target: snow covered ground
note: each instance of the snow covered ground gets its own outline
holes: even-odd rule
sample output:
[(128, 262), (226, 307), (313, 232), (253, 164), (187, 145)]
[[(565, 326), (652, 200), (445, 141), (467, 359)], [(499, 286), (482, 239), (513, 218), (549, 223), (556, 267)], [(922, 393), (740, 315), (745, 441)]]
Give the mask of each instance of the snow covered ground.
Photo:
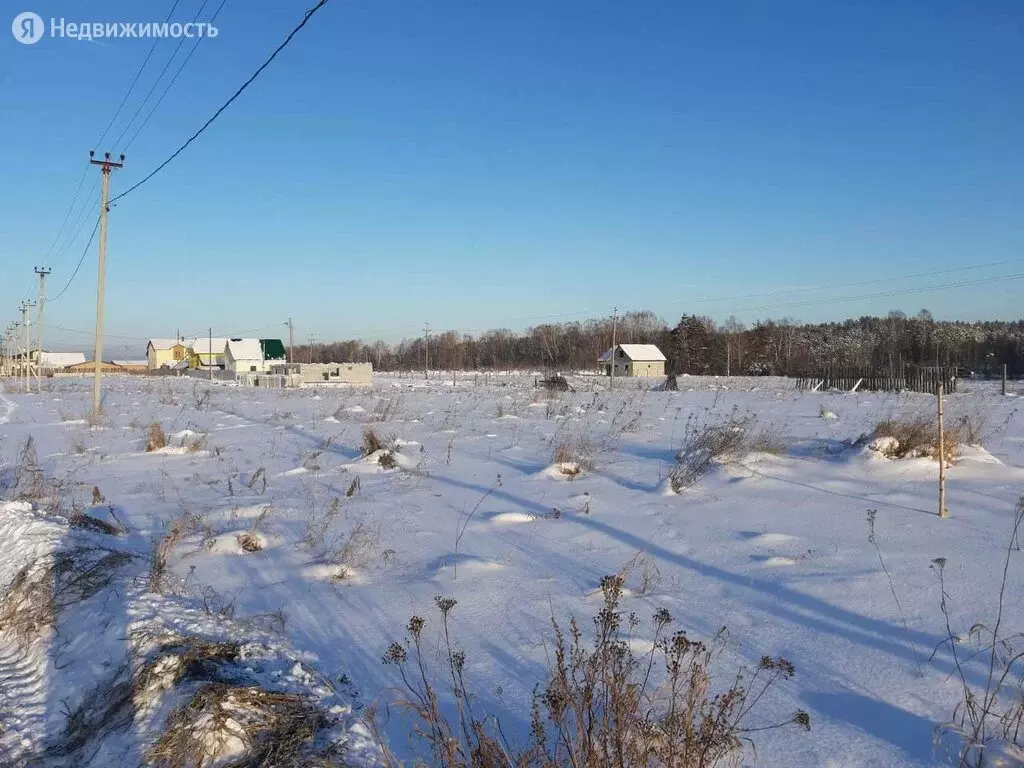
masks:
[[(578, 392), (544, 393), (529, 375), (422, 380), (378, 376), (373, 389), (260, 390), (179, 379), (109, 378), (100, 423), (89, 420), (90, 381), (50, 380), (41, 396), (20, 394), (9, 383), (0, 404), (4, 480), (13, 499), (24, 442), (32, 436), (50, 495), (37, 505), (9, 504), (0, 510), (0, 590), (34, 559), (102, 538), (130, 561), (102, 598), (73, 607), (58, 621), (58, 634), (28, 646), (0, 634), (0, 754), (26, 760), (66, 728), (68, 713), (138, 650), (132, 637), (161, 629), (243, 644), (250, 676), (262, 685), (313, 696), (364, 765), (377, 759), (358, 716), (361, 705), (386, 702), (398, 676), (380, 659), (414, 613), (428, 618), (429, 643), (437, 644), (435, 595), (458, 599), (451, 616), (472, 689), (515, 743), (527, 733), (531, 694), (548, 667), (551, 617), (589, 619), (601, 605), (595, 592), (602, 577), (627, 570), (625, 608), (644, 618), (632, 641), (642, 651), (654, 611), (664, 606), (691, 636), (709, 638), (727, 626), (728, 645), (718, 663), (725, 681), (738, 666), (781, 654), (795, 664), (797, 677), (772, 689), (756, 717), (767, 723), (806, 709), (813, 727), (758, 733), (746, 764), (789, 766), (918, 766), (935, 764), (933, 729), (950, 718), (962, 692), (948, 643), (934, 558), (943, 558), (951, 629), (968, 645), (970, 626), (995, 621), (1000, 578), (1018, 498), (1024, 494), (1024, 420), (1017, 397), (1000, 397), (997, 384), (968, 384), (946, 400), (946, 423), (982, 422), (983, 448), (968, 447), (947, 474), (949, 519), (937, 517), (937, 462), (929, 458), (888, 459), (852, 442), (886, 418), (933, 411), (935, 399), (920, 394), (800, 393), (783, 379), (680, 379), (680, 392), (648, 391), (637, 381), (619, 380), (611, 393), (596, 379), (577, 378)], [(737, 456), (676, 495), (666, 479), (684, 440), (701, 424), (749, 417), (781, 450)], [(163, 710), (67, 764), (134, 765), (159, 730)], [(1006, 636), (1024, 630), (1024, 568), (1012, 558), (1003, 623)], [(128, 531), (118, 538), (70, 527), (52, 513), (55, 502), (64, 513), (78, 508)], [(407, 720), (394, 710), (383, 735), (400, 758), (420, 753)], [(177, 530), (162, 594), (152, 590), (150, 559), (156, 539)], [(393, 462), (360, 455), (365, 426), (376, 430)], [(970, 683), (982, 684), (986, 667), (983, 654), (964, 666)], [(169, 445), (146, 453), (149, 426), (157, 422)], [(568, 446), (573, 473), (552, 466), (560, 445)], [(869, 541), (868, 510), (876, 510), (874, 543)]]

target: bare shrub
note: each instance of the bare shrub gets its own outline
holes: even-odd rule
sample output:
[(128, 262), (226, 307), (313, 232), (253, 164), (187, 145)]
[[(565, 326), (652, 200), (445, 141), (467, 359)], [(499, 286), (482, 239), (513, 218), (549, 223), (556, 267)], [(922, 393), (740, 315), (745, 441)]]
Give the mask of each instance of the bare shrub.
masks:
[(149, 587), (151, 591), (162, 594), (166, 586), (167, 567), (169, 559), (174, 550), (183, 537), (197, 531), (201, 528), (201, 521), (196, 515), (185, 512), (170, 521), (166, 526), (165, 533), (153, 541), (153, 548), (150, 565), (149, 580)]
[(365, 568), (373, 561), (380, 544), (380, 530), (364, 522), (357, 522), (349, 531), (333, 543), (330, 549), (325, 553), (324, 558), (328, 561), (340, 565), (344, 568)]
[(168, 445), (167, 437), (161, 425), (157, 422), (154, 422), (149, 425), (147, 432), (147, 439), (145, 448), (146, 452), (153, 452), (164, 448)]
[[(1013, 600), (1014, 596), (1007, 594), (1011, 558), (1020, 551), (1020, 535), (1024, 522), (1024, 496), (1016, 503), (1011, 531), (1008, 538), (998, 591), (998, 606), (995, 620), (991, 627), (981, 622), (975, 623), (967, 633), (955, 633), (952, 627), (944, 576), (945, 558), (935, 558), (931, 566), (938, 574), (941, 598), (940, 609), (945, 621), (946, 639), (936, 647), (933, 657), (944, 644), (950, 649), (961, 691), (961, 698), (954, 710), (951, 721), (936, 729), (936, 739), (949, 734), (958, 741), (956, 758), (961, 768), (980, 768), (999, 765), (1016, 765), (1024, 751), (1024, 632), (1008, 633), (1004, 626), (1007, 599)], [(965, 669), (970, 662), (979, 657), (983, 665), (981, 677), (983, 685), (969, 683), (971, 676)], [(967, 641), (981, 647), (969, 654), (957, 647)], [(1001, 754), (1007, 757), (1004, 763), (1000, 758)]]
[(564, 376), (560, 374), (554, 374), (539, 381), (539, 386), (544, 389), (550, 392), (568, 392), (573, 390)]
[[(902, 458), (916, 456), (925, 456), (938, 458), (939, 438), (937, 417), (926, 414), (919, 414), (907, 417), (887, 419), (877, 424), (871, 435), (872, 438), (892, 438), (880, 444), (883, 454), (891, 458)], [(945, 425), (943, 436), (944, 457), (947, 462), (955, 459), (961, 440), (958, 425)]]
[(127, 533), (127, 527), (117, 519), (113, 512), (113, 505), (108, 509), (117, 522), (114, 524), (80, 510), (73, 510), (67, 517), (68, 523), (71, 527), (114, 536), (121, 536)]
[[(712, 684), (716, 649), (679, 631), (669, 633), (672, 617), (663, 608), (654, 615), (654, 648), (638, 656), (628, 641), (640, 620), (619, 610), (623, 586), (621, 577), (609, 576), (601, 581), (605, 604), (594, 619), (593, 644), (587, 644), (575, 619), (571, 619), (567, 631), (553, 618), (554, 658), (546, 680), (536, 689), (531, 714), (530, 746), (516, 753), (505, 740), (497, 720), (480, 711), (465, 678), (465, 653), (456, 647), (448, 615), (457, 604), (453, 598), (437, 597), (435, 602), (442, 618), (441, 662), (445, 688), (428, 673), (428, 654), (424, 652), (425, 619), (414, 615), (407, 624), (407, 641), (390, 645), (382, 662), (397, 667), (402, 684), (399, 704), (414, 716), (417, 734), (426, 744), (436, 765), (451, 768), (633, 768), (640, 766), (665, 766), (669, 768), (711, 768), (728, 759), (739, 759), (753, 732), (795, 724), (810, 729), (810, 717), (802, 710), (782, 722), (748, 725), (751, 715), (770, 687), (795, 675), (795, 668), (786, 658), (763, 657), (750, 677), (741, 670), (723, 692), (713, 691)], [(441, 699), (449, 685), (455, 712), (451, 718), (442, 710)]]
[(19, 454), (18, 464), (15, 471), (14, 498), (19, 500), (40, 501), (46, 494), (46, 483), (42, 468), (39, 464), (36, 446), (33, 436), (29, 434)]
[(669, 472), (670, 487), (676, 494), (692, 485), (719, 464), (737, 460), (754, 449), (761, 436), (752, 434), (752, 428), (755, 422), (751, 415), (738, 415), (735, 409), (725, 420), (699, 423), (693, 415), (688, 420), (682, 444), (676, 456), (676, 464)]
[(396, 446), (394, 435), (378, 435), (377, 431), (371, 427), (366, 427), (363, 431), (363, 439), (361, 447), (361, 455), (368, 456), (378, 451), (394, 451)]
[(392, 420), (397, 416), (401, 403), (400, 398), (380, 397), (370, 415), (370, 420), (374, 422), (384, 422)]
[(551, 459), (552, 464), (564, 475), (574, 478), (583, 472), (593, 470), (595, 466), (595, 447), (584, 432), (571, 437), (565, 438), (555, 444)]
[(361, 485), (359, 477), (355, 477), (349, 485), (346, 491), (346, 497), (350, 498), (356, 495), (356, 494), (360, 489)]
[(390, 451), (383, 451), (378, 458), (378, 464), (386, 470), (395, 469), (398, 465), (393, 452), (389, 450)]

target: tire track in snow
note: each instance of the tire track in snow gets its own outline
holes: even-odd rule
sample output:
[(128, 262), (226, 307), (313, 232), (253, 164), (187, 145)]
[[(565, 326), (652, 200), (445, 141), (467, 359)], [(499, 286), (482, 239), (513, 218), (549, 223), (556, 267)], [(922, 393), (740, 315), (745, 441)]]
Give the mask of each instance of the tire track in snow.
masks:
[[(0, 759), (16, 766), (31, 760), (32, 751), (43, 742), (48, 706), (49, 687), (47, 678), (50, 640), (48, 633), (26, 645), (9, 629), (0, 629)], [(0, 539), (8, 547), (0, 563), (0, 600), (21, 570), (53, 552), (61, 536), (61, 529), (52, 522), (35, 516), (26, 502), (12, 502), (0, 506)], [(12, 404), (0, 418), (8, 418), (14, 409)], [(0, 392), (0, 408), (6, 400)]]

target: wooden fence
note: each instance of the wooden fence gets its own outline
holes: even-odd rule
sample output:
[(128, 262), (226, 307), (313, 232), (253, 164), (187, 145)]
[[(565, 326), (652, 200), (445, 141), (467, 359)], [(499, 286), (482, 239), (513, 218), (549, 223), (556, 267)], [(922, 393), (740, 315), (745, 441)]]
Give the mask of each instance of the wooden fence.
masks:
[(831, 367), (818, 374), (798, 377), (796, 386), (798, 390), (818, 391), (827, 389), (881, 391), (910, 391), (934, 394), (940, 382), (945, 393), (956, 392), (957, 384), (956, 367), (923, 367), (906, 365), (902, 370), (893, 371), (887, 370), (883, 371), (850, 367)]

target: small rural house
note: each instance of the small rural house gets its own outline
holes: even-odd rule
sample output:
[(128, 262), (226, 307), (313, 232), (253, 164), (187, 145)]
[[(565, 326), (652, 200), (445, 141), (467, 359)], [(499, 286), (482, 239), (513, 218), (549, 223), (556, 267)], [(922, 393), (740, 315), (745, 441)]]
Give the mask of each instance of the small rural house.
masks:
[(627, 377), (659, 377), (665, 375), (665, 366), (666, 358), (657, 346), (652, 344), (620, 344), (601, 355), (599, 359), (604, 375), (611, 375)]
[(265, 372), (266, 366), (264, 362), (262, 346), (258, 339), (238, 339), (228, 339), (225, 346), (224, 359), (225, 369), (236, 374), (254, 372)]
[(215, 337), (199, 337), (183, 342), (188, 350), (189, 368), (207, 370), (212, 367), (221, 369), (225, 367), (224, 355), (228, 339)]
[(188, 358), (188, 350), (184, 343), (177, 339), (150, 339), (147, 345), (146, 358), (148, 370), (154, 370), (164, 367), (172, 367), (177, 363)]
[[(85, 360), (85, 361), (67, 366), (61, 370), (64, 374), (93, 375), (96, 366), (93, 360)], [(128, 368), (113, 361), (106, 360), (101, 363), (101, 372), (104, 374), (120, 374), (146, 372)]]
[(41, 354), (33, 352), (32, 356), (37, 362), (43, 375), (59, 371), (70, 365), (84, 363), (86, 359), (84, 354), (80, 352), (54, 352), (42, 351)]

